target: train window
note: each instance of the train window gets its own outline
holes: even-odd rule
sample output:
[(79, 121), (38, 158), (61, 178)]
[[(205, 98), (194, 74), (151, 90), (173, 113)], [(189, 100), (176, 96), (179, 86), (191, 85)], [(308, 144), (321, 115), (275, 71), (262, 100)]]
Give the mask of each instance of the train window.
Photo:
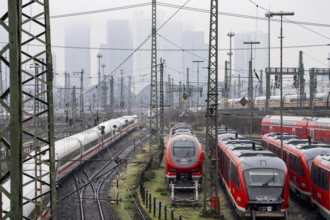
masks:
[(319, 168), (321, 169), (319, 171), (321, 172), (317, 172), (320, 174), (320, 181), (321, 185), (320, 183), (321, 188), (326, 189), (324, 190), (328, 190), (328, 172), (323, 169)]
[(284, 150), (283, 153), (283, 161), (286, 163), (288, 153), (286, 153), (288, 152)]
[(225, 157), (226, 159), (225, 154), (222, 150), (220, 150), (221, 154), (221, 169), (220, 167), (221, 171), (221, 174), (224, 175), (224, 172), (226, 168), (225, 167), (225, 160), (226, 162)]
[(195, 146), (194, 142), (190, 141), (177, 141), (173, 143), (173, 156), (180, 157), (190, 157), (195, 156)]
[(318, 186), (325, 190), (328, 190), (329, 188), (329, 173), (325, 170), (321, 168), (316, 166), (312, 166), (312, 182)]
[(231, 164), (231, 179), (235, 186), (239, 189), (240, 189), (240, 185), (239, 180), (237, 167), (232, 163)]
[(6, 150), (2, 148), (1, 147), (0, 153), (0, 157), (1, 159), (5, 159), (6, 157)]
[(224, 173), (226, 174), (224, 176), (227, 182), (229, 179), (229, 172), (230, 164), (230, 160), (228, 156), (226, 156), (226, 165)]
[(318, 170), (316, 166), (312, 166), (311, 171), (311, 181), (315, 184), (317, 184), (317, 172)]
[(284, 172), (280, 170), (272, 169), (252, 169), (244, 171), (244, 176), (245, 182), (247, 186), (283, 186), (284, 184)]
[(305, 173), (303, 167), (302, 162), (300, 158), (292, 154), (289, 154), (289, 168), (295, 172), (302, 176), (305, 176)]

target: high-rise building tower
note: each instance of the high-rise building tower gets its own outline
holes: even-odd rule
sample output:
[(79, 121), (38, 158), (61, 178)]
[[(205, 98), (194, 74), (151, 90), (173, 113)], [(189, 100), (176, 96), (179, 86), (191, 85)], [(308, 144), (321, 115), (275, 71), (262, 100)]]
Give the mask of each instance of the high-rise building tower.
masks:
[(120, 70), (123, 69), (125, 73), (124, 77), (131, 75), (132, 71), (132, 57), (129, 57), (133, 51), (126, 49), (132, 49), (132, 33), (130, 29), (130, 25), (128, 20), (111, 20), (107, 22), (107, 30), (106, 43), (101, 46), (106, 46), (107, 50), (101, 50), (99, 53), (103, 55), (101, 63), (106, 65), (107, 71), (106, 75), (116, 70), (113, 74), (119, 76)]
[(81, 69), (84, 69), (84, 89), (87, 90), (91, 86), (90, 81), (91, 83), (91, 77), (90, 79), (91, 74), (90, 61), (91, 60), (90, 55), (90, 50), (88, 49), (90, 46), (90, 26), (85, 23), (76, 23), (66, 27), (65, 34), (65, 71), (69, 73), (71, 78), (70, 83), (71, 81), (71, 86), (80, 87), (80, 76), (73, 76), (73, 72), (81, 71)]
[(208, 54), (208, 44), (205, 43), (204, 35), (204, 31), (187, 31), (183, 33), (183, 48), (186, 49), (192, 49), (191, 53), (185, 53), (183, 59), (183, 64), (186, 70), (188, 67), (191, 71), (190, 72), (190, 80), (194, 87), (195, 86), (196, 86), (197, 78), (197, 67), (196, 63), (193, 63), (194, 60), (200, 60), (205, 62), (206, 63), (200, 65), (200, 74), (199, 78), (200, 82), (204, 81), (205, 82), (206, 81), (205, 77), (207, 77), (207, 75), (206, 70), (202, 69), (202, 67), (207, 66)]
[[(257, 32), (257, 36), (254, 32), (244, 32), (242, 33), (235, 33), (234, 44), (234, 50), (233, 57), (234, 62), (232, 65), (232, 82), (233, 86), (235, 81), (237, 85), (241, 85), (241, 95), (246, 97), (248, 94), (248, 85), (249, 61), (251, 58), (251, 46), (247, 44), (244, 44), (244, 42), (253, 41), (258, 41), (261, 43), (256, 46), (256, 51), (254, 46), (253, 49), (253, 58), (252, 63), (253, 69), (255, 69), (258, 75), (260, 73), (260, 69), (264, 71), (267, 66), (268, 68), (268, 53), (266, 49), (257, 49), (260, 48), (268, 48), (268, 37), (267, 33)], [(260, 86), (257, 81), (253, 73), (254, 88)], [(238, 84), (238, 75), (240, 75), (241, 82)], [(237, 92), (239, 88), (235, 88)], [(241, 49), (244, 48), (244, 50)]]

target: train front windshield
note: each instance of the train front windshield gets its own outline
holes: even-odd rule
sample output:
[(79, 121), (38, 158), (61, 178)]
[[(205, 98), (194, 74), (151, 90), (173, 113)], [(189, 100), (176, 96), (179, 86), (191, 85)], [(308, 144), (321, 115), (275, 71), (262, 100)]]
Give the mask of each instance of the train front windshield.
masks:
[(191, 157), (195, 156), (195, 143), (191, 141), (175, 141), (173, 145), (173, 156), (178, 157)]
[(284, 171), (273, 169), (252, 169), (244, 171), (244, 176), (246, 187), (249, 197), (249, 201), (262, 202), (273, 202), (281, 200), (283, 189), (285, 176)]

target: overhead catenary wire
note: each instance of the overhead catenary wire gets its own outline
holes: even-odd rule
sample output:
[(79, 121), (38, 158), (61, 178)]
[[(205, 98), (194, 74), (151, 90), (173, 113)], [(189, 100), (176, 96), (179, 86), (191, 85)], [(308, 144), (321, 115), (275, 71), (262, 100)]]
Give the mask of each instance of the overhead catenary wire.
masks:
[[(316, 25), (317, 23), (300, 22), (298, 21), (291, 20), (285, 17), (282, 18), (285, 20), (281, 21), (285, 23), (290, 23), (295, 24), (311, 32), (327, 39), (330, 40), (330, 37), (327, 36), (311, 29), (304, 26), (304, 25), (319, 26), (326, 27), (330, 27), (330, 25), (326, 24), (322, 24)], [(266, 8), (259, 5), (251, 0), (247, 0), (258, 7), (262, 8), (265, 11), (269, 13), (270, 12), (272, 12), (268, 9), (266, 9)], [(271, 21), (274, 21), (281, 22), (280, 19), (271, 19)], [(268, 18), (264, 18), (265, 20), (267, 19), (268, 21)]]
[[(105, 9), (96, 10), (81, 12), (72, 13), (55, 15), (50, 16), (51, 19), (65, 18), (67, 17), (80, 16), (92, 14), (96, 14), (103, 13), (111, 11), (125, 10), (135, 8), (149, 6), (152, 4), (149, 1), (148, 3), (144, 3), (132, 5), (118, 7)], [(181, 8), (181, 10), (193, 11), (198, 12), (205, 13), (209, 13), (209, 9), (204, 9), (192, 7), (186, 7), (188, 6), (183, 7), (179, 5), (172, 4), (160, 2), (157, 2), (157, 5), (160, 6), (172, 8)], [(295, 21), (288, 20), (282, 22), (293, 23), (302, 25), (313, 26), (326, 27), (330, 27), (330, 24), (318, 23), (307, 22), (301, 21)], [(233, 17), (242, 18), (252, 19), (253, 20), (257, 18), (255, 16), (239, 14), (235, 13), (223, 12), (219, 12), (220, 15)], [(264, 17), (257, 17), (258, 20), (261, 20), (268, 21), (268, 19)], [(279, 22), (280, 22), (280, 19), (272, 19), (272, 21)], [(269, 11), (260, 5), (258, 6), (266, 11)], [(253, 3), (252, 1), (249, 2)]]
[[(143, 42), (126, 58), (113, 70), (106, 76), (105, 76), (103, 80), (98, 83), (95, 87), (96, 88), (102, 83), (105, 81), (116, 71), (133, 56), (151, 37), (151, 34), (149, 34)], [(190, 0), (188, 0), (180, 7), (179, 7), (177, 11), (173, 13), (173, 15), (168, 18), (156, 31), (156, 33), (162, 28), (183, 8)], [(74, 102), (79, 99), (82, 94), (81, 95), (77, 97), (73, 100), (69, 102), (65, 103), (66, 105)], [(84, 95), (94, 90), (94, 88), (92, 88), (90, 89), (84, 93)]]
[[(96, 47), (76, 46), (75, 46), (52, 45), (52, 48), (74, 49), (89, 50), (95, 50), (116, 51), (134, 51), (136, 50), (141, 51), (150, 52), (150, 48), (123, 48), (101, 47)], [(180, 52), (185, 51), (183, 52), (204, 51), (208, 51), (208, 49), (204, 48), (183, 48), (176, 45), (176, 44), (172, 42), (170, 43), (174, 45), (175, 46), (180, 48), (174, 49), (167, 48), (159, 49), (157, 47), (157, 51), (176, 52)], [(322, 47), (329, 46), (329, 45), (324, 43), (322, 44), (311, 44), (299, 45), (283, 46), (283, 48), (290, 49), (301, 48), (305, 48)], [(238, 51), (251, 50), (248, 48), (241, 47), (243, 48), (232, 48), (233, 51)], [(264, 50), (268, 49), (268, 47), (257, 47), (259, 48), (255, 48), (255, 50)], [(229, 48), (218, 48), (218, 51), (229, 51)], [(279, 49), (281, 48), (278, 46), (273, 46), (269, 48), (272, 49), (270, 50)], [(40, 47), (44, 45), (34, 44), (28, 44), (31, 46)], [(167, 41), (169, 41), (170, 40), (164, 38), (163, 36), (158, 34), (160, 37)], [(8, 42), (0, 42), (0, 44), (8, 44)]]
[[(99, 10), (82, 12), (78, 13), (74, 13), (62, 15), (57, 15), (51, 17), (56, 18), (74, 16), (82, 15), (87, 14), (92, 14), (118, 10), (124, 10), (132, 8), (142, 7), (150, 5), (152, 3), (143, 3), (139, 4), (131, 5)], [(158, 1), (157, 5), (165, 7), (178, 8), (178, 10), (160, 27), (163, 27), (178, 11), (183, 10), (197, 11), (198, 12), (209, 13), (209, 10), (190, 7), (187, 7), (186, 5), (188, 1), (183, 5), (177, 5), (159, 2)], [(112, 73), (116, 71), (121, 66), (137, 51), (144, 51), (144, 50), (148, 51), (151, 49), (144, 49), (140, 47), (134, 49), (126, 48), (98, 48), (78, 47), (81, 48), (87, 49), (116, 50), (134, 50), (134, 52), (117, 67)], [(219, 14), (221, 15), (237, 17), (253, 19), (260, 20), (267, 20), (266, 18), (262, 17), (242, 15), (237, 14), (220, 12)], [(324, 24), (312, 23), (296, 21), (293, 23), (303, 25), (301, 24), (308, 25), (326, 27), (330, 27), (330, 25)], [(284, 48), (294, 48), (309, 47), (324, 46), (325, 44), (320, 45), (312, 45), (292, 46), (288, 46)], [(175, 49), (172, 51), (185, 51), (183, 52), (192, 51), (207, 51), (207, 49), (183, 49), (185, 50), (180, 49), (176, 50)], [(236, 48), (233, 50), (245, 50), (245, 48)], [(164, 51), (170, 51), (173, 49), (164, 49)], [(278, 49), (278, 47), (272, 47), (272, 49)], [(278, 21), (280, 20), (273, 19), (271, 21)], [(266, 48), (256, 48), (259, 49), (268, 49)], [(222, 50), (229, 50), (227, 49), (219, 49)], [(91, 92), (88, 91), (84, 93)], [(108, 76), (112, 74), (110, 73)], [(89, 89), (92, 90), (94, 89)]]

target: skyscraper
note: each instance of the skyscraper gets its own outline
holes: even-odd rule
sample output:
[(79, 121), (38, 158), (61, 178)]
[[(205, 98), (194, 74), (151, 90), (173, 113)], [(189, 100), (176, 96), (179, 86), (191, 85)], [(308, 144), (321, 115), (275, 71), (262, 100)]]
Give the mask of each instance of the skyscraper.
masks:
[(90, 78), (91, 74), (90, 61), (90, 49), (89, 51), (90, 43), (90, 28), (88, 24), (80, 22), (66, 27), (65, 34), (65, 71), (69, 73), (71, 80), (70, 79), (71, 86), (80, 87), (80, 75), (74, 74), (74, 72), (79, 72), (84, 68), (84, 77), (83, 84), (85, 92), (90, 86), (91, 79)]
[(133, 63), (131, 55), (132, 51), (132, 35), (130, 29), (130, 25), (128, 20), (111, 20), (107, 22), (107, 30), (106, 43), (101, 46), (106, 46), (106, 48), (101, 49), (100, 54), (102, 54), (102, 64), (106, 65), (108, 74), (114, 71), (116, 71), (112, 74), (119, 75), (121, 68), (124, 72), (125, 76), (131, 75), (132, 69), (132, 63)]
[[(266, 49), (257, 49), (260, 48), (268, 48), (268, 34), (261, 32), (257, 32), (257, 36), (254, 32), (245, 32), (241, 33), (235, 33), (234, 41), (234, 45), (233, 58), (234, 62), (232, 65), (232, 85), (236, 84), (237, 86), (240, 85), (241, 87), (240, 91), (242, 96), (247, 96), (248, 92), (249, 62), (251, 58), (251, 45), (245, 44), (243, 42), (254, 41), (258, 41), (261, 43), (252, 47), (252, 56), (253, 54), (252, 63), (252, 68), (255, 69), (258, 75), (262, 69), (265, 76), (265, 68), (268, 67), (268, 53)], [(254, 84), (254, 89), (256, 86), (260, 86), (257, 81), (255, 74), (253, 74)], [(238, 84), (238, 78), (239, 74), (241, 80)], [(235, 88), (237, 92), (239, 88)]]

